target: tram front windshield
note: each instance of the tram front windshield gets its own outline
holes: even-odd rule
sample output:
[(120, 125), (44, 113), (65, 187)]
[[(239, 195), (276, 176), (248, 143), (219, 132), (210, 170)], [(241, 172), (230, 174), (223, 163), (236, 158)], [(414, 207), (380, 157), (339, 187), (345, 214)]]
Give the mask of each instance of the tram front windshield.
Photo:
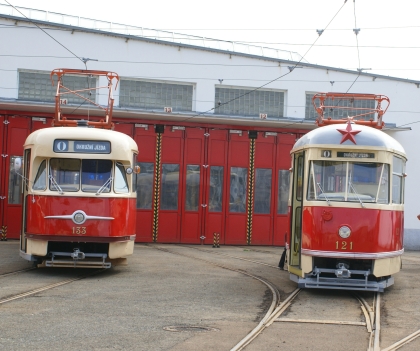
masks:
[(308, 200), (325, 201), (330, 201), (370, 203), (379, 203), (384, 204), (389, 203), (389, 165), (381, 163), (353, 162), (327, 161), (311, 161), (309, 169), (309, 180), (307, 198)]
[(50, 159), (50, 172), (49, 186), (51, 191), (76, 192), (81, 189), (84, 192), (95, 192), (107, 193), (111, 191), (112, 178), (111, 174), (112, 170), (112, 160), (91, 160), (87, 159), (83, 160), (77, 159), (56, 159)]

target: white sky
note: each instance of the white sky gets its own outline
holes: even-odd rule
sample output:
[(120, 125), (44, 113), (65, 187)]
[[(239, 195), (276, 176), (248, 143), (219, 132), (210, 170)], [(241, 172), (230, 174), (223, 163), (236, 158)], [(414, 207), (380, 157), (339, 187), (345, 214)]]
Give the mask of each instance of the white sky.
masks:
[[(257, 1), (221, 0), (200, 1), (194, 0), (162, 0), (146, 1), (124, 0), (112, 1), (88, 0), (71, 0), (67, 1), (47, 0), (7, 0), (11, 5), (31, 8), (149, 28), (166, 30), (230, 41), (240, 41), (297, 52), (311, 63), (355, 70), (359, 68), (371, 68), (367, 72), (416, 80), (420, 80), (420, 22), (418, 18), (420, 5), (414, 0), (347, 0), (346, 4), (343, 0), (261, 0)], [(332, 19), (331, 23), (318, 40), (317, 29), (325, 29)], [(352, 28), (361, 28), (357, 38)], [(0, 4), (5, 4), (6, 0), (0, 0)], [(315, 46), (310, 47), (316, 41)]]

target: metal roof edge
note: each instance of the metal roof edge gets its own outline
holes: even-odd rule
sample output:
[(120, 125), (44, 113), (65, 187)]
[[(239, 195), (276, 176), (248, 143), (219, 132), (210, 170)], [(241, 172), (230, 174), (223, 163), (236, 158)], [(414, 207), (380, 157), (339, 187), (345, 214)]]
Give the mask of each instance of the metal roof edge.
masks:
[(33, 19), (29, 19), (22, 17), (0, 14), (0, 18), (4, 18), (10, 20), (41, 24), (52, 27), (58, 27), (90, 33), (99, 34), (134, 40), (142, 41), (156, 44), (173, 46), (219, 53), (239, 56), (274, 62), (293, 64), (306, 67), (329, 70), (344, 73), (369, 77), (377, 79), (379, 78), (413, 84), (420, 86), (420, 81), (371, 73), (355, 71), (347, 69), (308, 63), (299, 61), (295, 61), (265, 56), (261, 56), (234, 51), (230, 51), (187, 44), (147, 38), (143, 37), (118, 33), (75, 26)]

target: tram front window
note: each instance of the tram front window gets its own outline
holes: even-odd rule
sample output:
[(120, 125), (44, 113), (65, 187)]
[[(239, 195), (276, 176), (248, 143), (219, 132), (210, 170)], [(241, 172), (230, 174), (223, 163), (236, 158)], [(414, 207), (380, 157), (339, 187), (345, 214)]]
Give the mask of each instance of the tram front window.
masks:
[(321, 201), (338, 201), (368, 203), (389, 203), (389, 165), (380, 163), (354, 162), (316, 161), (311, 161), (307, 199)]
[(49, 187), (51, 191), (66, 192), (64, 191), (72, 192), (79, 191), (80, 159), (50, 159), (50, 166)]
[(87, 192), (94, 192), (109, 193), (111, 189), (111, 180), (112, 160), (93, 160), (83, 159), (82, 162), (82, 191)]

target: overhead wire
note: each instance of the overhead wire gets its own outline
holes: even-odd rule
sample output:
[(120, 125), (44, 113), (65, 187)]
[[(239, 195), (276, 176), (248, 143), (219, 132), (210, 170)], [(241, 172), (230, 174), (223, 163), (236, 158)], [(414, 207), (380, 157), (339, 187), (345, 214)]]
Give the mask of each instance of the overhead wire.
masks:
[[(226, 102), (219, 104), (216, 108), (216, 106), (203, 112), (196, 114), (181, 121), (182, 122), (184, 122), (193, 118), (203, 115), (212, 111), (221, 106), (225, 105), (242, 97), (250, 94), (265, 87), (266, 86), (292, 73), (304, 58), (319, 39), (321, 36), (320, 34), (316, 39), (311, 46), (300, 59), (298, 62), (297, 61), (293, 67), (286, 73), (262, 85), (236, 97)], [(343, 4), (328, 23), (325, 27), (324, 30), (326, 30), (344, 6), (348, 0), (344, 0)], [(304, 122), (302, 120), (300, 123)]]
[(81, 61), (83, 62), (83, 61), (79, 56), (74, 53), (68, 48), (60, 42), (57, 40), (43, 29), (36, 23), (25, 15), (17, 8), (13, 5), (7, 0), (4, 0), (6, 3), (12, 7), (24, 17), (37, 27), (42, 31), (48, 36), (70, 53)]

